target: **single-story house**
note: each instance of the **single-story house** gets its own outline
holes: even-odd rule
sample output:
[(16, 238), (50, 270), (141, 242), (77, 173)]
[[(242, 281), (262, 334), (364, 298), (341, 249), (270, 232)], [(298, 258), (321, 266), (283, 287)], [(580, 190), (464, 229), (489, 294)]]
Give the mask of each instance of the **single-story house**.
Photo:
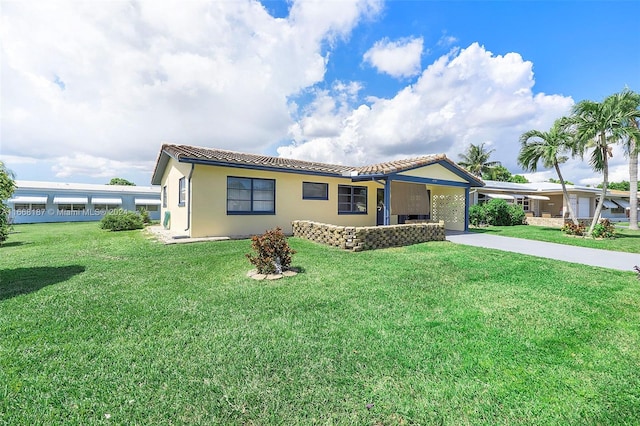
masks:
[(152, 184), (161, 186), (161, 218), (163, 225), (175, 235), (186, 235), (192, 237), (218, 236), (239, 237), (260, 234), (279, 225), (285, 233), (291, 233), (293, 220), (308, 220), (342, 226), (370, 226), (396, 224), (419, 220), (444, 221), (446, 229), (466, 231), (468, 222), (469, 193), (472, 188), (483, 186), (483, 182), (441, 154), (358, 167), (328, 164), (183, 145), (164, 144), (161, 148), (152, 177)]
[[(561, 185), (557, 183), (543, 182), (525, 184), (487, 180), (484, 187), (472, 192), (472, 204), (481, 204), (495, 198), (503, 199), (509, 203), (521, 205), (527, 216), (545, 218), (559, 218), (568, 217), (568, 205), (563, 193)], [(593, 217), (601, 192), (600, 188), (575, 185), (566, 185), (568, 195), (571, 206), (578, 219), (586, 220)], [(625, 220), (628, 216), (628, 209), (625, 215), (625, 208), (629, 207), (629, 193), (622, 191), (608, 191), (600, 217), (615, 220)]]
[(133, 211), (144, 208), (148, 211), (152, 220), (160, 220), (160, 188), (154, 187), (68, 183), (17, 180), (15, 192), (8, 201), (10, 221), (16, 224), (30, 223), (98, 221), (110, 210), (121, 208)]

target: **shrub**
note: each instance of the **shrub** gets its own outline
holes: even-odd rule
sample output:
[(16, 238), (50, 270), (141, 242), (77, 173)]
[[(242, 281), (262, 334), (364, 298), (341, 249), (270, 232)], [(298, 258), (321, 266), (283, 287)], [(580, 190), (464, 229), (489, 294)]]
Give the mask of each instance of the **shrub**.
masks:
[(595, 225), (592, 234), (593, 238), (615, 238), (616, 234), (615, 227), (608, 219), (602, 219), (599, 223)]
[[(525, 223), (525, 213), (521, 206), (517, 205), (511, 205), (500, 199), (494, 199), (478, 207), (477, 212), (474, 211), (474, 220), (478, 219), (490, 225), (499, 226), (507, 226), (520, 225)], [(471, 207), (470, 210), (470, 222), (473, 224), (471, 217)]]
[(11, 230), (11, 226), (8, 207), (1, 202), (0, 203), (0, 246), (8, 237), (8, 235)]
[(519, 225), (526, 224), (526, 216), (522, 206), (518, 205), (509, 205), (510, 225)]
[(105, 215), (100, 222), (100, 228), (113, 231), (132, 230), (143, 228), (143, 219), (139, 213), (121, 209), (117, 209)]
[(480, 226), (488, 223), (487, 222), (486, 211), (482, 205), (472, 205), (469, 209), (469, 221), (471, 225), (476, 226)]
[(584, 224), (580, 223), (577, 225), (571, 222), (567, 222), (561, 229), (561, 231), (568, 235), (579, 236), (583, 236), (585, 233), (585, 229), (586, 229)]
[(260, 274), (267, 274), (280, 273), (290, 267), (292, 259), (292, 255), (295, 254), (295, 250), (291, 249), (288, 244), (286, 238), (281, 229), (278, 227), (267, 231), (262, 235), (252, 237), (252, 248), (256, 253), (256, 255), (250, 254), (245, 254), (249, 260), (257, 269)]
[(143, 224), (150, 224), (151, 222), (150, 214), (149, 214), (148, 210), (144, 208), (140, 208), (139, 210), (138, 208), (138, 212), (142, 218)]

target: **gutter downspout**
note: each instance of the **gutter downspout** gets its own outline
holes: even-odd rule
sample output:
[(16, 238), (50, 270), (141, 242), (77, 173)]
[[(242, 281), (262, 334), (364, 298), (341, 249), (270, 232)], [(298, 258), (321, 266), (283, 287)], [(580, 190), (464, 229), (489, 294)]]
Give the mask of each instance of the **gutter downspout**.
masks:
[(192, 184), (191, 184), (193, 172), (194, 172), (195, 164), (191, 162), (191, 168), (190, 172), (188, 176), (188, 184), (187, 189), (188, 187), (187, 195), (188, 199), (187, 210), (187, 226), (185, 230), (185, 231), (189, 231), (190, 230), (191, 218), (191, 210), (192, 203), (191, 194)]

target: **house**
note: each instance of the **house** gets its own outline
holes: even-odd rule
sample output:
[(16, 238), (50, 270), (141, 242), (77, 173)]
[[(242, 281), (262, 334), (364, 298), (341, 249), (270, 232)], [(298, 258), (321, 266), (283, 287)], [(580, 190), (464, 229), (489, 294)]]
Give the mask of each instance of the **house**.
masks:
[(183, 145), (164, 144), (161, 148), (152, 177), (152, 184), (162, 186), (162, 224), (174, 234), (193, 237), (216, 236), (242, 237), (259, 234), (278, 225), (287, 233), (291, 233), (293, 220), (309, 220), (343, 226), (373, 226), (387, 224), (398, 224), (419, 220), (444, 221), (446, 229), (466, 230), (468, 221), (469, 192), (471, 188), (483, 186), (483, 182), (467, 172), (443, 155), (435, 155), (358, 167), (312, 162)]
[[(472, 193), (472, 204), (481, 204), (493, 198), (504, 199), (507, 203), (521, 205), (528, 217), (528, 224), (553, 224), (562, 226), (563, 218), (568, 217), (568, 202), (571, 206), (578, 219), (587, 220), (593, 217), (601, 192), (601, 188), (573, 185), (565, 185), (570, 199), (565, 199), (561, 184), (545, 182), (523, 184), (507, 182), (486, 180), (484, 187)], [(626, 220), (628, 216), (624, 210), (629, 207), (629, 193), (622, 191), (608, 191), (600, 217), (612, 220)], [(549, 219), (559, 219), (554, 221), (544, 221), (536, 218)]]
[(98, 221), (110, 210), (121, 208), (132, 211), (144, 208), (148, 211), (152, 220), (160, 220), (160, 190), (156, 187), (67, 183), (31, 181), (25, 181), (17, 180), (14, 193), (8, 201), (10, 220), (14, 224), (53, 222), (65, 222)]

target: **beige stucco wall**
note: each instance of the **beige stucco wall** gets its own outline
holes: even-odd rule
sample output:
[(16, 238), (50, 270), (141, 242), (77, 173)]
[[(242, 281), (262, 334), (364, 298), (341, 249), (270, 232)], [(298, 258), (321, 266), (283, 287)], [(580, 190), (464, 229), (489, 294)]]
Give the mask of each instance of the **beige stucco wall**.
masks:
[[(345, 226), (376, 226), (376, 191), (381, 185), (375, 182), (360, 182), (352, 183), (349, 178), (338, 178), (226, 167), (215, 167), (203, 165), (196, 165), (192, 178), (192, 191), (193, 203), (192, 210), (191, 237), (210, 236), (228, 236), (235, 237), (262, 234), (265, 230), (280, 226), (285, 233), (292, 233), (292, 221), (297, 220), (311, 220)], [(227, 176), (274, 179), (276, 183), (275, 194), (275, 215), (226, 215)], [(367, 214), (354, 214), (338, 215), (337, 210), (337, 200), (338, 184), (364, 186), (368, 188)], [(303, 200), (302, 195), (302, 182), (329, 183), (329, 200)]]
[[(375, 226), (377, 214), (377, 189), (384, 186), (378, 182), (352, 182), (350, 178), (329, 177), (206, 165), (194, 165), (189, 189), (189, 175), (192, 169), (191, 164), (180, 163), (172, 159), (168, 164), (162, 179), (162, 186), (167, 185), (167, 207), (161, 208), (161, 221), (167, 210), (171, 213), (170, 230), (176, 234), (188, 234), (193, 237), (216, 236), (240, 237), (260, 234), (279, 225), (285, 233), (292, 233), (291, 223), (295, 220), (309, 220), (343, 226)], [(227, 176), (274, 179), (276, 183), (275, 215), (227, 215)], [(465, 230), (465, 189), (461, 187), (426, 185), (431, 192), (431, 220), (444, 221), (446, 230)], [(337, 193), (339, 184), (368, 187), (367, 214), (337, 214)], [(328, 183), (329, 200), (303, 200), (302, 195), (302, 182)], [(409, 175), (459, 181), (461, 179), (442, 166), (436, 165), (410, 171)], [(178, 180), (185, 176), (187, 185), (187, 198), (184, 206), (178, 206)], [(391, 224), (397, 224), (397, 215), (391, 215)], [(193, 201), (189, 210), (190, 194)], [(186, 217), (190, 209), (191, 218)]]
[(161, 217), (160, 215), (161, 224), (164, 219), (166, 210), (170, 212), (171, 217), (169, 229), (176, 234), (183, 233), (187, 228), (188, 219), (187, 216), (189, 199), (188, 201), (189, 192), (187, 187), (186, 201), (183, 207), (178, 205), (179, 195), (178, 191), (180, 178), (185, 177), (186, 184), (188, 187), (188, 178), (191, 168), (191, 164), (180, 163), (171, 159), (165, 170), (162, 180), (162, 187), (167, 186), (167, 207), (161, 207)]
[(419, 177), (435, 179), (439, 179), (463, 183), (467, 182), (466, 180), (447, 169), (439, 164), (433, 164), (427, 166), (403, 172), (398, 173), (398, 175)]

